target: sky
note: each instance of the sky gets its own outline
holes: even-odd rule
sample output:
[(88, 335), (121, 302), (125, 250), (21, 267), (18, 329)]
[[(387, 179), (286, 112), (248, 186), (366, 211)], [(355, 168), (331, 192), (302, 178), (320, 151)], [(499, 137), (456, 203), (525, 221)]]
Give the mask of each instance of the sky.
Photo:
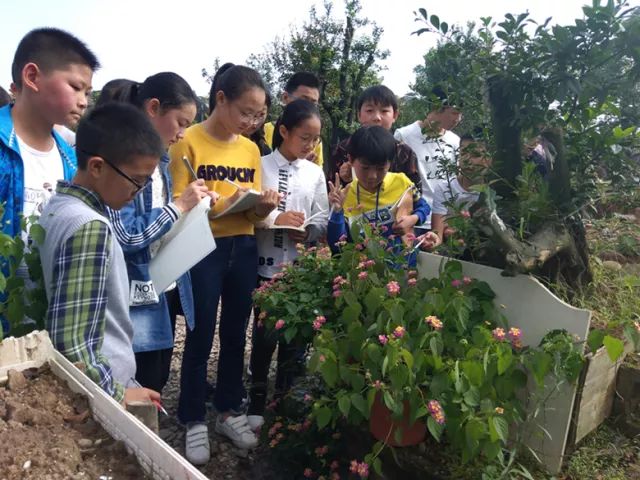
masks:
[[(0, 85), (7, 89), (11, 82), (10, 70), (14, 52), (22, 36), (34, 28), (45, 26), (62, 28), (78, 36), (96, 53), (103, 67), (93, 77), (93, 89), (100, 89), (103, 84), (114, 78), (128, 78), (142, 82), (147, 76), (163, 71), (173, 71), (184, 77), (198, 94), (207, 95), (209, 87), (200, 74), (203, 66), (211, 70), (216, 57), (225, 62), (243, 63), (251, 53), (262, 53), (266, 45), (277, 36), (286, 35), (292, 26), (301, 25), (307, 19), (310, 6), (321, 5), (321, 0), (276, 0), (269, 2), (262, 0), (182, 0), (167, 2), (144, 0), (13, 0), (0, 3), (3, 20), (0, 32)], [(463, 24), (487, 15), (499, 21), (507, 13), (530, 12), (532, 18), (541, 22), (551, 15), (552, 23), (567, 24), (582, 16), (581, 6), (591, 0), (452, 0), (436, 2), (429, 0), (361, 0), (364, 14), (384, 29), (381, 46), (391, 51), (383, 70), (384, 83), (398, 95), (407, 94), (414, 78), (413, 67), (422, 63), (424, 54), (437, 43), (434, 35), (411, 36), (411, 32), (417, 29), (413, 12), (422, 7), (450, 24)], [(334, 15), (342, 15), (344, 0), (334, 0)], [(640, 0), (631, 0), (632, 5), (640, 5)]]

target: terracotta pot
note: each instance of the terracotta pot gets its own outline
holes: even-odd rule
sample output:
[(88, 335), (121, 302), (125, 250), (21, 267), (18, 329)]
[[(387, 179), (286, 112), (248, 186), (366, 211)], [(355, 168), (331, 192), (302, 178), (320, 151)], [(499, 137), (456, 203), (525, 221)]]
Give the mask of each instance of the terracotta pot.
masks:
[[(404, 401), (404, 410), (402, 420), (396, 420), (392, 418), (392, 413), (382, 401), (382, 396), (378, 393), (376, 396), (370, 412), (370, 432), (377, 440), (384, 441), (390, 446), (401, 447), (415, 445), (421, 443), (425, 438), (427, 430), (426, 425), (422, 421), (418, 420), (413, 424), (409, 424), (409, 405), (408, 401)], [(396, 431), (400, 428), (400, 441), (396, 441)]]

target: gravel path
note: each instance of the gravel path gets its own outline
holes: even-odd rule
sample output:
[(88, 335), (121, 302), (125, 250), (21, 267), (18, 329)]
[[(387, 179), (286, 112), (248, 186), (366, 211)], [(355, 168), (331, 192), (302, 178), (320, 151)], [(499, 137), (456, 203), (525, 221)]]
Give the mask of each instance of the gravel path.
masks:
[[(237, 449), (232, 443), (214, 432), (216, 413), (213, 408), (209, 408), (207, 415), (211, 444), (211, 459), (208, 464), (199, 469), (211, 479), (241, 480), (261, 477), (254, 467), (258, 454)], [(185, 432), (184, 427), (179, 424), (176, 417), (178, 403), (180, 372), (185, 335), (185, 326), (183, 317), (178, 317), (174, 352), (171, 367), (171, 372), (168, 382), (163, 391), (163, 404), (169, 413), (169, 417), (160, 415), (160, 436), (179, 453), (184, 455), (184, 440)], [(209, 360), (208, 371), (209, 380), (215, 382), (219, 344), (219, 339), (216, 331), (212, 355)], [(247, 346), (245, 350), (245, 370), (249, 360), (251, 337), (251, 325), (247, 337)]]

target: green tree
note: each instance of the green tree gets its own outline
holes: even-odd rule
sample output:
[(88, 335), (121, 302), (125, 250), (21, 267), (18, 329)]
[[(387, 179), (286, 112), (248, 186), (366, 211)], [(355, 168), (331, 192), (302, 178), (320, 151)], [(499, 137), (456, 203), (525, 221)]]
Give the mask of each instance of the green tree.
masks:
[(355, 107), (358, 95), (365, 87), (379, 82), (380, 61), (388, 57), (388, 51), (380, 49), (380, 40), (384, 30), (363, 15), (359, 0), (347, 0), (343, 19), (334, 18), (332, 2), (326, 1), (319, 11), (315, 6), (310, 9), (308, 20), (299, 28), (293, 27), (287, 36), (275, 39), (266, 46), (263, 53), (249, 56), (248, 64), (259, 71), (274, 93), (279, 94), (288, 78), (297, 71), (307, 71), (315, 73), (321, 81), (320, 103), (325, 114), (324, 143), (333, 146), (353, 129), (356, 119)]
[[(421, 8), (415, 15), (423, 26), (415, 34), (436, 33), (440, 38), (439, 45), (425, 56), (425, 65), (418, 67), (414, 89), (419, 100), (437, 83), (463, 102), (463, 114), (476, 125), (485, 126), (493, 152), (497, 180), (492, 187), (502, 199), (496, 204), (488, 191), (483, 197), (484, 207), (476, 210), (476, 220), (491, 239), (491, 249), (499, 251), (509, 272), (530, 272), (546, 274), (553, 281), (564, 280), (576, 288), (590, 279), (582, 222), (576, 213), (593, 200), (594, 188), (598, 175), (606, 174), (608, 178), (621, 184), (635, 182), (632, 155), (638, 148), (637, 121), (638, 81), (640, 73), (640, 17), (638, 8), (629, 8), (627, 1), (610, 0), (605, 3), (595, 0), (583, 9), (584, 17), (567, 26), (549, 26), (550, 18), (540, 25), (526, 14), (507, 14), (500, 23), (487, 16), (465, 28), (453, 27)], [(543, 136), (556, 152), (553, 168), (544, 182), (539, 182), (525, 168), (525, 143), (539, 136)], [(523, 217), (523, 204), (542, 203), (532, 197), (532, 193), (546, 196), (554, 208), (552, 214), (545, 210)], [(515, 228), (504, 230), (494, 214), (497, 210), (505, 222)], [(537, 191), (528, 189), (533, 184), (546, 186)]]

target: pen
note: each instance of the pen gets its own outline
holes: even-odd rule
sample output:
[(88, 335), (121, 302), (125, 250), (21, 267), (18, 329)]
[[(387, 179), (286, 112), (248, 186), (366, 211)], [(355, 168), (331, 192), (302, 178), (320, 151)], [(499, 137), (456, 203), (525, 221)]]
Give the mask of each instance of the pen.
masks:
[(183, 155), (182, 160), (183, 162), (186, 166), (192, 175), (194, 181), (196, 181), (198, 179), (197, 175), (189, 161), (187, 157)]
[(225, 178), (224, 181), (236, 187), (237, 189), (242, 190), (245, 188), (241, 186), (240, 185), (233, 181), (228, 179), (229, 178)]
[[(163, 413), (164, 415), (169, 416), (168, 412), (166, 410), (162, 405), (160, 401), (156, 400), (151, 400), (151, 402), (155, 405), (157, 409)], [(131, 378), (132, 383), (138, 387), (139, 388), (144, 388), (135, 378)], [(186, 156), (182, 158), (186, 159)]]

